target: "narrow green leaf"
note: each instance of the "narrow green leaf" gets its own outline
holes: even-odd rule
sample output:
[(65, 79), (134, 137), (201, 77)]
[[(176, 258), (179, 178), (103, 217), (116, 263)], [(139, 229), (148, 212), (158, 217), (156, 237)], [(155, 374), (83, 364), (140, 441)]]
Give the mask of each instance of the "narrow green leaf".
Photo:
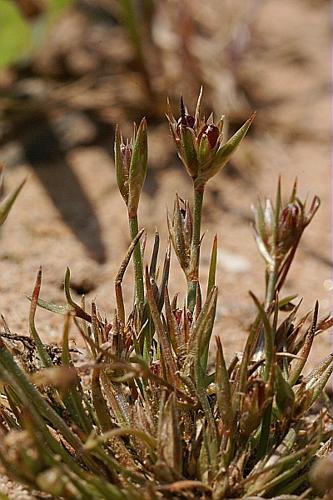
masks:
[(128, 195), (129, 191), (128, 186), (128, 180), (125, 173), (121, 151), (121, 144), (122, 140), (118, 125), (117, 124), (115, 132), (114, 151), (114, 158), (116, 173), (116, 177), (119, 190), (126, 204), (128, 203)]
[(217, 235), (215, 235), (212, 248), (210, 260), (209, 274), (208, 278), (207, 291), (207, 298), (210, 293), (212, 289), (215, 285), (216, 274), (217, 262)]
[(217, 347), (215, 379), (218, 390), (217, 395), (217, 399), (219, 411), (222, 418), (223, 424), (226, 428), (227, 431), (230, 431), (234, 420), (234, 413), (232, 400), (231, 395), (231, 389), (228, 372), (225, 361), (221, 339), (216, 336), (215, 338)]
[(202, 353), (203, 355), (202, 349), (207, 346), (207, 339), (209, 344), (209, 338), (207, 338), (211, 332), (211, 327), (215, 317), (216, 304), (217, 300), (217, 287), (213, 287), (211, 291), (204, 304), (200, 314), (197, 320), (192, 328), (188, 345), (188, 356), (193, 357), (197, 352), (201, 358)]
[(180, 126), (180, 131), (181, 139), (180, 143), (181, 151), (181, 158), (185, 166), (190, 177), (195, 178), (198, 172), (199, 165), (197, 156), (196, 145), (196, 138), (193, 130), (186, 126)]
[(37, 351), (41, 361), (45, 368), (53, 366), (53, 363), (40, 338), (36, 329), (35, 324), (35, 316), (39, 294), (40, 292), (42, 276), (42, 269), (40, 266), (37, 276), (34, 289), (32, 295), (29, 318), (29, 328), (30, 334), (34, 341), (36, 345)]
[(12, 207), (24, 185), (26, 181), (26, 179), (24, 179), (14, 191), (6, 196), (1, 202), (0, 205), (0, 225), (2, 225), (5, 221)]
[[(66, 305), (56, 304), (45, 300), (40, 298), (38, 298), (37, 305), (42, 308), (51, 312), (65, 316), (66, 315), (72, 311), (72, 307), (70, 307), (67, 303)], [(31, 300), (31, 296), (27, 296), (28, 299)]]
[(257, 113), (253, 113), (250, 117), (236, 133), (222, 146), (219, 149), (215, 155), (215, 157), (210, 167), (205, 170), (201, 172), (195, 180), (195, 186), (200, 186), (204, 185), (207, 181), (219, 172), (225, 165), (229, 160), (247, 133)]

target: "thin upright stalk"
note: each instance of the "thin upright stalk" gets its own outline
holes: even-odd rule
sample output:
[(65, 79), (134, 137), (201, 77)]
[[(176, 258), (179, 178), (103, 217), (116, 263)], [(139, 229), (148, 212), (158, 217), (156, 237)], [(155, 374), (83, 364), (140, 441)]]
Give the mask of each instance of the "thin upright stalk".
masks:
[[(144, 292), (143, 271), (142, 258), (140, 245), (139, 241), (135, 246), (133, 252), (133, 258), (135, 278), (135, 301), (138, 308), (139, 312), (143, 312), (144, 302)], [(129, 217), (129, 223), (130, 235), (132, 240), (137, 236), (138, 232), (138, 222), (137, 215), (133, 217)]]
[[(279, 266), (277, 260), (275, 259), (273, 267), (268, 272), (268, 276), (265, 295), (265, 299), (264, 306), (266, 312), (270, 305), (275, 298), (276, 288), (279, 272)], [(264, 347), (264, 335), (261, 331), (258, 341), (255, 353), (258, 358), (263, 353)], [(260, 313), (258, 313), (257, 317), (254, 324), (259, 326), (260, 318)]]
[[(272, 401), (264, 412), (263, 418), (261, 426), (260, 435), (257, 454), (257, 458), (260, 459), (264, 457), (267, 452), (270, 433), (271, 422), (272, 416)], [(277, 279), (278, 281), (278, 275), (279, 267), (277, 259), (275, 259), (273, 268), (269, 272), (268, 280), (266, 289), (265, 304), (265, 310), (267, 311), (270, 305), (275, 298)], [(261, 349), (263, 349), (264, 337), (262, 332), (262, 336), (259, 342), (259, 347), (261, 343), (262, 345)], [(269, 375), (267, 373), (267, 378)]]
[(193, 233), (191, 245), (191, 270), (190, 274), (188, 278), (188, 295), (187, 299), (188, 303), (188, 307), (191, 312), (193, 312), (196, 302), (196, 298), (199, 274), (200, 243), (201, 237), (201, 227), (202, 209), (204, 193), (204, 185), (194, 189), (194, 205), (193, 228)]
[(275, 298), (276, 288), (278, 277), (279, 266), (277, 260), (278, 259), (275, 259), (273, 268), (269, 271), (268, 279), (265, 297), (265, 307), (266, 311), (267, 309)]

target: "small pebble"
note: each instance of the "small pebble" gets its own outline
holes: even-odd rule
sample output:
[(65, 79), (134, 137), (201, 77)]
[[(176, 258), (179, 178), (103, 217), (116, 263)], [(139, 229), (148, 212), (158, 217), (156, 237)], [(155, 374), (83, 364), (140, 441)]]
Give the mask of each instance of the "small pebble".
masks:
[(323, 283), (324, 288), (328, 291), (332, 291), (333, 289), (333, 280), (331, 279), (326, 279)]
[(250, 269), (250, 263), (247, 258), (239, 254), (228, 252), (224, 250), (219, 252), (218, 256), (221, 264), (224, 269), (231, 272), (236, 273), (244, 273)]

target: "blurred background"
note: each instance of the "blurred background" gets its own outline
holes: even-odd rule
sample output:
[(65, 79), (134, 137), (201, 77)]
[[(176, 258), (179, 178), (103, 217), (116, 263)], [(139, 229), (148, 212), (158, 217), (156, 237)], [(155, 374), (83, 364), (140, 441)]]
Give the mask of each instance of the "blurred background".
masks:
[[(304, 309), (310, 309), (317, 297), (320, 301), (322, 316), (330, 311), (331, 280), (330, 231), (330, 2), (323, 0), (181, 0), (0, 0), (0, 160), (7, 168), (5, 191), (9, 190), (28, 174), (29, 180), (2, 231), (0, 245), (0, 309), (13, 330), (26, 335), (29, 304), (24, 296), (30, 293), (38, 266), (43, 264), (44, 276), (42, 296), (56, 302), (63, 300), (62, 284), (65, 268), (71, 267), (73, 293), (97, 300), (102, 313), (113, 315), (113, 277), (129, 242), (125, 207), (116, 187), (113, 160), (114, 124), (120, 123), (125, 136), (131, 133), (133, 121), (147, 116), (149, 131), (149, 172), (140, 208), (140, 223), (148, 230), (148, 246), (156, 225), (162, 234), (162, 249), (167, 245), (166, 209), (172, 210), (174, 192), (185, 198), (190, 196), (191, 186), (175, 153), (165, 117), (167, 95), (176, 111), (182, 94), (189, 109), (193, 109), (201, 84), (204, 88), (204, 107), (207, 113), (227, 114), (226, 130), (229, 135), (243, 123), (253, 110), (259, 111), (256, 120), (239, 151), (222, 173), (209, 184), (204, 211), (203, 277), (207, 270), (209, 252), (213, 236), (217, 231), (219, 242), (218, 283), (222, 291), (218, 312), (218, 328), (225, 344), (228, 357), (241, 346), (254, 313), (248, 289), (262, 297), (264, 282), (262, 264), (256, 250), (251, 228), (251, 207), (259, 194), (273, 196), (280, 173), (284, 194), (289, 195), (293, 181), (297, 176), (301, 196), (318, 194), (322, 201), (321, 209), (306, 234), (287, 284), (285, 294), (299, 293), (304, 299)], [(41, 310), (38, 315), (41, 334), (51, 342), (60, 338), (62, 319)], [(314, 348), (314, 360), (331, 350), (331, 341), (327, 333)], [(126, 281), (127, 297), (131, 301), (130, 280)], [(173, 258), (174, 277), (180, 275)], [(183, 284), (177, 277), (175, 287)]]

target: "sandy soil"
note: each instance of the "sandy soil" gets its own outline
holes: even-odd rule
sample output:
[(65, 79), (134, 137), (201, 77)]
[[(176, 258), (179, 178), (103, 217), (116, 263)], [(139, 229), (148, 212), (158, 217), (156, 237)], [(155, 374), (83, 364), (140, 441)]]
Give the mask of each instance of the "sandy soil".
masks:
[[(254, 36), (238, 70), (238, 79), (248, 91), (251, 103), (258, 111), (255, 127), (231, 165), (209, 185), (204, 212), (203, 277), (207, 271), (208, 256), (213, 235), (217, 231), (219, 243), (218, 283), (221, 289), (216, 333), (222, 336), (228, 358), (241, 347), (255, 311), (247, 290), (262, 296), (263, 278), (262, 262), (256, 250), (251, 228), (251, 204), (255, 202), (258, 194), (273, 195), (279, 173), (282, 177), (284, 192), (288, 193), (295, 177), (299, 178), (299, 188), (302, 196), (318, 194), (323, 202), (320, 210), (305, 236), (286, 286), (285, 294), (298, 293), (304, 297), (303, 310), (311, 308), (318, 297), (322, 315), (327, 315), (331, 308), (330, 197), (330, 48), (329, 2), (297, 0), (268, 0), (259, 7), (254, 25)], [(113, 278), (129, 241), (123, 203), (116, 188), (111, 149), (112, 130), (97, 144), (75, 146), (59, 157), (53, 150), (44, 152), (40, 162), (32, 153), (24, 156), (15, 140), (3, 147), (3, 158), (7, 165), (6, 189), (12, 189), (26, 174), (30, 177), (1, 235), (0, 264), (0, 309), (14, 332), (27, 333), (28, 302), (24, 295), (31, 293), (38, 266), (42, 264), (44, 272), (42, 296), (56, 302), (63, 301), (62, 281), (67, 266), (71, 269), (74, 289), (86, 293), (87, 300), (96, 299), (101, 311), (111, 316), (113, 309)], [(172, 208), (170, 193), (176, 191), (183, 197), (190, 196), (190, 185), (179, 164), (169, 153), (173, 147), (165, 124), (150, 128), (151, 165), (140, 211), (140, 220), (151, 236), (156, 225), (161, 229), (163, 249), (166, 245), (165, 211)], [(60, 340), (62, 318), (40, 310), (37, 321), (41, 335), (50, 342)], [(311, 363), (315, 363), (331, 350), (330, 333), (326, 332), (315, 344)], [(173, 263), (174, 287), (181, 285), (175, 257)], [(43, 132), (36, 127), (35, 140), (43, 142)], [(129, 300), (130, 269), (125, 286)], [(12, 498), (22, 498), (18, 492)], [(3, 492), (11, 490), (4, 485)]]

